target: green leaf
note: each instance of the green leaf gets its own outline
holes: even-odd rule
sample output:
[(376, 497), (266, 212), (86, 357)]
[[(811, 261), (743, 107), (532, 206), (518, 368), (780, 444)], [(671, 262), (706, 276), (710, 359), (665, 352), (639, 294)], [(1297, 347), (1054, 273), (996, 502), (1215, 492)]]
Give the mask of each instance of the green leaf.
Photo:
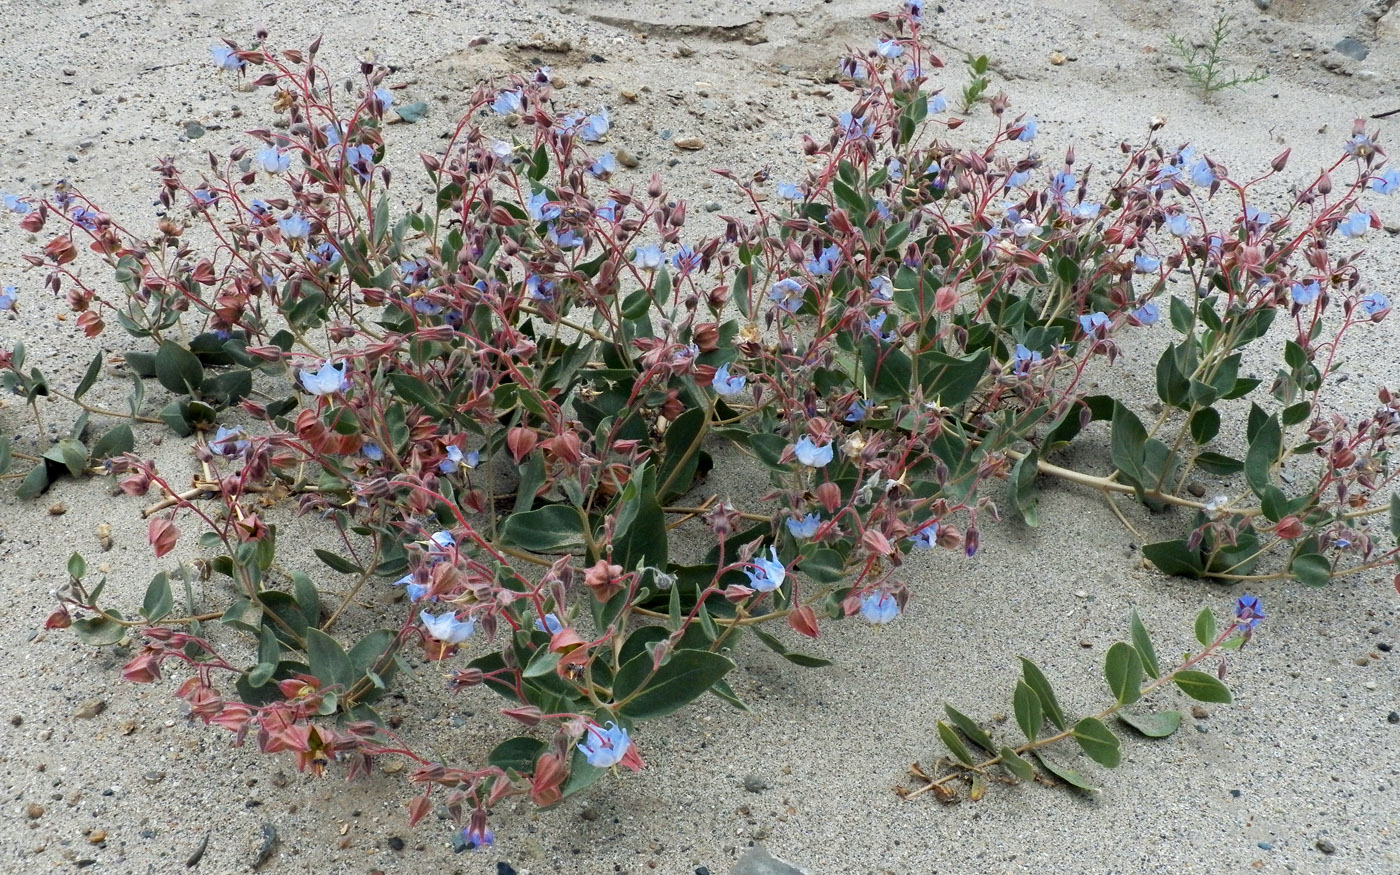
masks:
[(1134, 608), (1131, 614), (1130, 625), (1130, 632), (1133, 645), (1136, 649), (1147, 674), (1154, 679), (1160, 677), (1160, 670), (1154, 647), (1149, 634)]
[(522, 774), (529, 774), (533, 772), (537, 761), (546, 748), (546, 741), (525, 736), (516, 736), (501, 742), (488, 755), (488, 764), (506, 770), (513, 770)]
[(17, 498), (25, 499), (34, 498), (46, 491), (49, 485), (48, 466), (42, 461), (33, 467), (23, 479), (16, 491)]
[(1246, 481), (1255, 495), (1262, 497), (1272, 483), (1271, 478), (1272, 467), (1278, 459), (1281, 451), (1282, 435), (1278, 419), (1274, 416), (1268, 416), (1262, 422), (1257, 432), (1250, 440), (1244, 463), (1244, 470)]
[(566, 505), (550, 505), (523, 513), (516, 513), (507, 518), (502, 528), (502, 538), (505, 542), (533, 552), (548, 552), (583, 549), (584, 543), (583, 521), (579, 510)]
[(958, 760), (967, 765), (974, 765), (976, 761), (964, 743), (951, 726), (940, 720), (936, 725), (938, 734), (943, 742)]
[(950, 705), (945, 703), (945, 712), (951, 721), (975, 744), (989, 753), (993, 754), (997, 753), (997, 749), (991, 737), (970, 718)]
[(362, 574), (364, 570), (349, 560), (336, 554), (326, 550), (315, 548), (314, 553), (322, 562), (337, 572), (345, 574)]
[(1195, 466), (1208, 473), (1224, 476), (1232, 475), (1244, 470), (1244, 463), (1236, 459), (1214, 452), (1205, 452), (1195, 455)]
[(1389, 504), (1389, 519), (1390, 531), (1393, 539), (1400, 541), (1400, 492), (1393, 492)]
[(1138, 700), (1141, 696), (1141, 682), (1143, 675), (1143, 662), (1136, 648), (1123, 642), (1117, 642), (1108, 649), (1105, 662), (1105, 674), (1106, 680), (1119, 705), (1126, 705)]
[(80, 580), (85, 576), (87, 568), (85, 560), (79, 552), (75, 552), (70, 555), (66, 566), (68, 575), (75, 580)]
[(815, 583), (825, 585), (839, 583), (846, 578), (845, 557), (838, 551), (824, 547), (813, 550), (810, 555), (803, 557), (796, 569), (808, 579)]
[(1194, 623), (1194, 635), (1203, 646), (1209, 646), (1215, 639), (1217, 630), (1215, 617), (1209, 608), (1204, 608), (1197, 616)]
[(100, 373), (103, 360), (103, 352), (99, 350), (90, 363), (83, 377), (74, 391), (74, 400), (79, 399), (91, 389)]
[(1293, 559), (1288, 571), (1300, 582), (1307, 586), (1314, 587), (1326, 586), (1331, 582), (1332, 564), (1325, 556), (1319, 553), (1300, 553)]
[(614, 682), (614, 699), (619, 702), (626, 700), (617, 710), (618, 714), (634, 720), (647, 720), (673, 713), (703, 694), (736, 665), (728, 658), (708, 651), (687, 649), (675, 651), (662, 667), (651, 676), (652, 655), (645, 652), (622, 666)]
[(198, 390), (204, 379), (204, 369), (197, 356), (184, 347), (173, 341), (164, 341), (155, 355), (154, 364), (156, 378), (166, 389), (177, 394), (186, 395), (193, 394)]
[(153, 624), (169, 614), (173, 605), (173, 597), (168, 577), (164, 571), (153, 576), (145, 593), (141, 614)]
[(749, 706), (740, 699), (730, 686), (727, 681), (721, 679), (710, 688), (709, 692), (721, 699), (735, 708), (745, 713), (751, 713)]
[(318, 629), (307, 629), (306, 634), (306, 651), (311, 673), (329, 685), (338, 685), (347, 687), (357, 679), (354, 674), (350, 659), (340, 644), (330, 636)]
[(75, 620), (72, 626), (76, 636), (80, 642), (93, 646), (104, 646), (114, 644), (121, 640), (126, 634), (126, 627), (113, 620), (112, 616), (105, 614), (100, 616)]
[(1205, 570), (1202, 559), (1198, 551), (1190, 549), (1184, 539), (1178, 539), (1145, 545), (1142, 549), (1145, 557), (1165, 573), (1195, 579), (1201, 577)]
[(428, 105), (425, 101), (418, 101), (401, 107), (395, 107), (393, 111), (406, 123), (412, 124), (422, 120), (427, 115)]
[(923, 389), (926, 398), (933, 400), (945, 407), (956, 407), (971, 397), (975, 393), (990, 360), (990, 350), (984, 348), (968, 356), (955, 357), (936, 350), (929, 350), (918, 355), (919, 384)]
[(753, 631), (757, 638), (770, 649), (790, 662), (803, 667), (824, 667), (832, 664), (831, 660), (791, 651), (776, 637), (758, 628), (754, 628)]
[(1177, 673), (1174, 678), (1176, 685), (1187, 695), (1199, 701), (1228, 704), (1232, 702), (1232, 696), (1225, 684), (1212, 675), (1194, 670), (1185, 670)]
[(1110, 453), (1112, 462), (1130, 484), (1140, 491), (1147, 478), (1143, 468), (1146, 449), (1147, 433), (1140, 419), (1122, 404), (1116, 404), (1111, 425)]
[(8, 435), (0, 434), (0, 474), (7, 472), (12, 462), (12, 438)]
[(665, 524), (665, 516), (657, 499), (657, 468), (645, 462), (641, 467), (633, 471), (619, 498), (616, 527), (613, 537), (613, 561), (628, 570), (643, 565), (665, 569), (668, 559), (669, 537)]
[(88, 454), (86, 448), (79, 442), (70, 437), (60, 439), (43, 454), (43, 458), (64, 466), (71, 475), (75, 477), (81, 476), (85, 470)]
[(1038, 456), (1036, 450), (1032, 449), (1018, 460), (1012, 470), (1008, 482), (1008, 493), (1010, 498), (1026, 525), (1033, 528), (1038, 526), (1039, 522), (1038, 500), (1039, 492), (1035, 485), (1037, 473)]
[(1097, 789), (1087, 782), (1085, 778), (1077, 772), (1054, 762), (1039, 751), (1035, 751), (1034, 755), (1037, 761), (1049, 772), (1075, 788), (1089, 792), (1093, 792)]
[(319, 625), (321, 617), (321, 609), (319, 593), (314, 584), (307, 575), (299, 571), (292, 571), (289, 575), (292, 581), (294, 597), (309, 627)]
[(1179, 729), (1182, 719), (1182, 714), (1178, 711), (1166, 711), (1153, 714), (1143, 715), (1120, 713), (1116, 716), (1121, 722), (1145, 736), (1153, 738), (1160, 738), (1172, 735)]
[(1189, 427), (1192, 439), (1197, 445), (1203, 445), (1214, 439), (1219, 432), (1221, 421), (1220, 415), (1214, 408), (1206, 407), (1197, 411), (1190, 420)]
[(134, 451), (134, 436), (130, 425), (125, 422), (114, 427), (99, 439), (89, 454), (90, 460), (95, 463), (130, 452)]
[(1028, 741), (1035, 742), (1043, 721), (1043, 715), (1041, 702), (1034, 690), (1023, 680), (1018, 680), (1013, 697), (1013, 706), (1014, 714), (1018, 724)]
[(1022, 782), (1029, 782), (1035, 779), (1035, 771), (1033, 766), (1009, 747), (1003, 746), (998, 753), (1006, 770)]
[(1043, 705), (1046, 716), (1061, 730), (1067, 728), (1067, 721), (1050, 684), (1041, 670), (1033, 662), (1021, 656), (1024, 680), (1036, 693)]
[(1121, 742), (1103, 722), (1093, 717), (1085, 717), (1073, 726), (1072, 735), (1086, 755), (1103, 766), (1110, 768), (1116, 768), (1121, 762)]

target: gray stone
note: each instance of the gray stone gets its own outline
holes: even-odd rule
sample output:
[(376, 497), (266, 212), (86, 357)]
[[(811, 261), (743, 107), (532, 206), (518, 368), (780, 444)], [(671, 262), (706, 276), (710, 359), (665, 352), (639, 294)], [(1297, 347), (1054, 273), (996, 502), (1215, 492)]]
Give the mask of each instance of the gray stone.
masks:
[(1369, 50), (1361, 43), (1357, 40), (1351, 37), (1345, 37), (1334, 45), (1334, 49), (1338, 52), (1357, 61), (1362, 61), (1368, 56)]
[(756, 844), (739, 859), (730, 875), (810, 875), (808, 870), (794, 866), (771, 856), (762, 844)]

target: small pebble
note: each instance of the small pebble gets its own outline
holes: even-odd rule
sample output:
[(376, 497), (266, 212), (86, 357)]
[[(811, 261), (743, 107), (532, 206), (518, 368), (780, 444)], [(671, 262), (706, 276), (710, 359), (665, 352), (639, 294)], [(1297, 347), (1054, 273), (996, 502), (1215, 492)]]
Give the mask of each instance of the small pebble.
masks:
[(1391, 652), (1393, 648), (1391, 644), (1386, 642), (1377, 642), (1377, 649), (1383, 652)]
[(1066, 60), (1066, 56), (1059, 52), (1052, 52), (1049, 57), (1049, 63), (1054, 66), (1060, 66), (1064, 64)]
[(497, 875), (517, 875), (517, 872), (512, 865), (503, 861), (501, 861), (496, 863)]
[(1318, 839), (1315, 846), (1318, 850), (1325, 854), (1333, 854), (1336, 850), (1336, 846), (1328, 840), (1324, 839)]
[(1193, 718), (1200, 720), (1208, 718), (1210, 716), (1208, 711), (1203, 707), (1199, 705), (1193, 705), (1191, 711)]
[(1351, 37), (1345, 37), (1334, 45), (1334, 50), (1341, 54), (1358, 61), (1365, 60), (1369, 53), (1369, 49), (1357, 40)]
[(723, 208), (720, 203), (711, 201), (704, 204), (703, 209), (707, 212), (716, 212)]
[(759, 774), (750, 774), (744, 778), (743, 785), (745, 790), (752, 793), (758, 793), (768, 788), (768, 783)]
[(42, 805), (35, 803), (30, 803), (26, 808), (26, 814), (29, 819), (38, 819), (44, 815), (45, 809)]
[(695, 869), (694, 875), (711, 875), (710, 870), (705, 866), (700, 866)]
[(1232, 789), (1229, 791), (1231, 796), (1235, 798), (1240, 798), (1242, 795), (1242, 791), (1238, 789)]
[(702, 150), (705, 146), (704, 141), (698, 137), (688, 137), (674, 140), (674, 144), (677, 148), (688, 151), (695, 151)]
[(1387, 714), (1387, 722), (1391, 724), (1400, 724), (1400, 712), (1392, 711)]
[(405, 848), (405, 843), (403, 839), (396, 836), (388, 838), (387, 843), (390, 849), (394, 851), (401, 851)]
[(598, 811), (589, 805), (580, 811), (580, 817), (586, 821), (595, 821), (598, 816)]
[(96, 717), (106, 710), (107, 704), (103, 699), (94, 698), (86, 701), (75, 711), (74, 716), (80, 719), (91, 719)]
[(1204, 734), (1208, 734), (1210, 730), (1208, 726), (1202, 723), (1198, 723), (1195, 728), (1199, 733)]
[(614, 154), (619, 164), (627, 168), (634, 168), (638, 166), (639, 162), (638, 158), (629, 151), (620, 147)]
[(1366, 666), (1370, 664), (1370, 658), (1362, 656), (1364, 657), (1358, 657), (1354, 659), (1354, 664), (1358, 666)]
[(66, 514), (68, 509), (64, 503), (60, 501), (49, 506), (48, 511), (49, 515), (54, 516), (60, 516)]
[(166, 775), (164, 772), (156, 771), (148, 771), (143, 775), (143, 779), (149, 784), (155, 784), (159, 783), (165, 779)]
[(1204, 497), (1206, 490), (1202, 484), (1194, 482), (1188, 485), (1188, 492), (1195, 497)]
[(1257, 843), (1257, 845), (1260, 849), (1268, 851), (1274, 849), (1271, 843), (1262, 841)]
[(87, 841), (92, 844), (100, 844), (106, 841), (107, 837), (106, 830), (98, 829), (89, 834), (87, 838)]
[(18, 714), (11, 716), (9, 723), (13, 726), (18, 727), (23, 724), (23, 716)]

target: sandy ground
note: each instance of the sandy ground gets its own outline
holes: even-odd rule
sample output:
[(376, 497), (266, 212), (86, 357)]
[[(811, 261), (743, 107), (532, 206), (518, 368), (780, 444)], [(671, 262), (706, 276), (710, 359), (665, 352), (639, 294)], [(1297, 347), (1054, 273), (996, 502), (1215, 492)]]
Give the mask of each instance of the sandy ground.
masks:
[[(1166, 655), (1188, 649), (1190, 620), (1203, 605), (1226, 613), (1241, 589), (1171, 578), (1143, 568), (1133, 537), (1096, 496), (1049, 488), (1039, 531), (1008, 522), (988, 529), (974, 561), (944, 552), (907, 565), (916, 597), (900, 622), (876, 632), (864, 624), (834, 626), (806, 649), (838, 659), (837, 668), (805, 671), (746, 643), (731, 682), (753, 714), (710, 701), (643, 728), (645, 772), (605, 781), (547, 813), (508, 803), (495, 811), (496, 848), (453, 856), (444, 821), (406, 828), (404, 772), (352, 784), (297, 775), (289, 761), (231, 748), (223, 731), (186, 724), (168, 682), (137, 688), (119, 681), (122, 652), (90, 650), (63, 632), (36, 637), (71, 549), (108, 568), (111, 598), (134, 608), (152, 571), (138, 499), (109, 496), (105, 483), (64, 481), (37, 502), (15, 500), (11, 482), (0, 493), (0, 870), (15, 872), (247, 872), (270, 823), (281, 840), (262, 872), (489, 872), (578, 873), (725, 873), (754, 841), (814, 873), (1400, 872), (1400, 727), (1386, 720), (1400, 705), (1400, 660), (1380, 644), (1400, 644), (1396, 595), (1386, 574), (1351, 577), (1321, 591), (1282, 581), (1260, 586), (1270, 617), (1252, 646), (1231, 661), (1235, 706), (1211, 706), (1170, 741), (1130, 740), (1116, 772), (1068, 755), (1103, 789), (1095, 795), (995, 786), (981, 804), (903, 803), (891, 792), (912, 760), (932, 758), (944, 699), (979, 717), (1007, 711), (1019, 654), (1040, 662), (1069, 710), (1087, 714), (1107, 701), (1099, 665), (1136, 605)], [(347, 74), (364, 55), (392, 64), (401, 99), (432, 105), (425, 122), (391, 130), (398, 155), (432, 148), (475, 82), (545, 62), (566, 82), (560, 102), (614, 111), (614, 142), (641, 159), (621, 185), (661, 170), (679, 196), (737, 211), (741, 202), (708, 167), (796, 176), (802, 131), (821, 135), (846, 95), (825, 82), (843, 45), (873, 45), (881, 3), (768, 0), (701, 4), (393, 1), (296, 3), (59, 1), (0, 4), (0, 189), (28, 195), (65, 176), (119, 217), (149, 218), (156, 185), (146, 169), (168, 154), (191, 168), (271, 117), (262, 100), (210, 64), (208, 47), (223, 35), (246, 41), (261, 22), (284, 47), (324, 34), (322, 63)], [(930, 26), (949, 65), (940, 81), (957, 91), (963, 50), (989, 54), (1014, 110), (1035, 112), (1047, 156), (1075, 141), (1081, 161), (1111, 170), (1119, 140), (1141, 141), (1151, 115), (1168, 118), (1166, 143), (1194, 142), (1241, 175), (1291, 146), (1290, 182), (1334, 159), (1355, 118), (1400, 109), (1400, 24), (1378, 34), (1359, 0), (1222, 4), (1241, 19), (1231, 52), (1240, 68), (1268, 67), (1270, 78), (1204, 105), (1170, 64), (1167, 33), (1201, 33), (1218, 5), (1104, 0), (946, 1)], [(11, 219), (0, 222), (0, 280), (21, 287), (21, 315), (0, 318), (0, 347), (22, 338), (55, 385), (73, 385), (93, 352), (19, 257), (35, 248)], [(444, 695), (436, 668), (424, 668), (392, 707), (424, 749), (471, 761), (507, 728), (490, 693)], [(1380, 383), (1400, 384), (1393, 317), (1349, 349), (1332, 396), (1343, 410), (1367, 410)], [(45, 436), (21, 403), (0, 401), (0, 427), (30, 451), (71, 424), (71, 409), (43, 404)], [(1373, 232), (1364, 268), (1377, 287), (1400, 302), (1400, 249), (1393, 235)], [(1148, 403), (1154, 332), (1105, 378)], [(140, 429), (137, 447), (177, 480), (194, 467), (185, 442)], [(1155, 537), (1175, 537), (1184, 521), (1124, 505), (1129, 520)], [(318, 572), (311, 528), (293, 537), (282, 562)], [(388, 597), (383, 586), (346, 620), (367, 629)], [(707, 490), (739, 495), (757, 488), (741, 475), (712, 478)], [(120, 406), (125, 384), (109, 373), (92, 396)], [(1328, 49), (1347, 35), (1371, 49), (1360, 63)], [(1067, 462), (1103, 470), (1106, 458), (1092, 442)], [(1400, 231), (1400, 199), (1375, 200), (1390, 226)], [(113, 355), (131, 347), (112, 329), (99, 340)], [(103, 554), (93, 531), (110, 523), (116, 546)], [(703, 137), (702, 152), (675, 150), (674, 137)], [(986, 132), (992, 121), (983, 107), (964, 129)], [(196, 594), (216, 606), (225, 592), (212, 582)], [(206, 835), (207, 849), (195, 870), (184, 864)], [(197, 142), (184, 136), (190, 120), (209, 131)], [(92, 699), (106, 705), (95, 717), (77, 716)], [(697, 235), (714, 218), (693, 208)]]

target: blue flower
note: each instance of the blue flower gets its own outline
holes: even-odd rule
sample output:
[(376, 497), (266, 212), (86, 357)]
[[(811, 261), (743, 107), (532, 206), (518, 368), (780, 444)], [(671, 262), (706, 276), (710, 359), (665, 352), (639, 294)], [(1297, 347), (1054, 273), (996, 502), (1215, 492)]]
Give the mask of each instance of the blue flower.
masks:
[(1246, 594), (1237, 600), (1235, 613), (1238, 622), (1246, 629), (1251, 630), (1261, 621), (1266, 618), (1259, 598)]
[(589, 166), (589, 173), (598, 178), (606, 179), (617, 170), (617, 163), (613, 152), (607, 152)]
[(1319, 297), (1321, 291), (1320, 284), (1316, 279), (1306, 284), (1296, 283), (1291, 285), (1290, 293), (1293, 301), (1299, 305), (1309, 305)]
[(671, 260), (672, 266), (684, 277), (700, 267), (702, 259), (700, 254), (694, 251), (683, 243)]
[(1030, 142), (1035, 138), (1038, 132), (1038, 123), (1035, 116), (1029, 116), (1022, 124), (1021, 129), (1016, 138), (1019, 142)]
[(1339, 224), (1337, 230), (1345, 237), (1362, 237), (1370, 227), (1370, 218), (1368, 214), (1360, 211), (1353, 211)]
[(288, 171), (290, 164), (290, 158), (281, 150), (274, 146), (268, 146), (257, 151), (256, 158), (257, 166), (263, 171), (276, 174)]
[(333, 243), (327, 241), (319, 244), (308, 253), (308, 259), (314, 264), (322, 266), (333, 266), (341, 260), (340, 253)]
[(743, 390), (746, 384), (746, 376), (731, 376), (729, 372), (729, 364), (725, 363), (717, 368), (712, 379), (712, 387), (719, 396), (732, 396)]
[(820, 525), (820, 517), (815, 513), (810, 513), (800, 518), (788, 518), (785, 522), (787, 528), (794, 538), (809, 539), (815, 535)]
[(550, 612), (541, 619), (534, 620), (534, 628), (538, 631), (545, 632), (552, 635), (557, 633), (563, 629), (563, 624), (555, 613)]
[(931, 549), (934, 545), (938, 535), (939, 527), (938, 522), (930, 522), (916, 532), (908, 538), (916, 548), (925, 549)]
[(523, 103), (520, 91), (506, 91), (499, 93), (492, 105), (493, 111), (501, 115), (518, 114), (523, 112)]
[(773, 284), (767, 296), (769, 300), (789, 313), (795, 313), (801, 307), (804, 289), (800, 281), (793, 278), (788, 278)]
[(1076, 187), (1077, 181), (1073, 174), (1066, 170), (1061, 170), (1056, 173), (1051, 182), (1051, 192), (1058, 199), (1063, 199)]
[(411, 261), (401, 262), (398, 267), (403, 282), (409, 285), (416, 286), (424, 285), (428, 280), (430, 273), (430, 265), (426, 257), (420, 257)]
[(897, 333), (893, 331), (886, 333), (881, 333), (881, 328), (886, 318), (887, 313), (882, 311), (869, 319), (866, 323), (866, 328), (877, 338), (886, 342), (892, 342), (897, 339)]
[(786, 200), (793, 201), (799, 201), (803, 199), (805, 195), (800, 187), (790, 182), (779, 182), (776, 187), (776, 192), (778, 196)]
[(844, 422), (853, 423), (862, 421), (867, 417), (870, 404), (866, 401), (858, 398), (851, 406), (844, 418)]
[(1199, 187), (1208, 187), (1216, 181), (1216, 175), (1206, 160), (1202, 158), (1192, 164), (1189, 171), (1193, 184)]
[(834, 456), (834, 446), (831, 441), (819, 447), (815, 445), (809, 436), (804, 436), (795, 444), (794, 453), (797, 460), (804, 465), (816, 468), (822, 467), (831, 462)]
[(360, 144), (346, 149), (345, 156), (345, 162), (362, 182), (368, 181), (373, 172), (374, 164), (374, 149), (367, 144)]
[(1268, 212), (1252, 207), (1246, 207), (1244, 215), (1246, 222), (1255, 224), (1264, 225), (1271, 223), (1273, 219), (1272, 215)]
[(891, 158), (886, 166), (887, 175), (888, 179), (898, 182), (903, 180), (903, 164), (896, 158)]
[(1133, 313), (1134, 318), (1143, 325), (1151, 325), (1159, 321), (1160, 313), (1158, 306), (1154, 303), (1149, 301), (1145, 303)]
[(291, 239), (302, 239), (309, 236), (311, 229), (310, 222), (299, 214), (294, 213), (278, 221), (280, 229), (285, 236)]
[(5, 311), (14, 311), (17, 299), (17, 288), (12, 285), (6, 285), (0, 292), (0, 312)]
[(577, 248), (583, 245), (583, 239), (576, 231), (569, 229), (559, 230), (556, 225), (552, 224), (547, 229), (547, 238), (561, 249), (566, 250)]
[(527, 204), (527, 211), (532, 220), (539, 222), (547, 222), (558, 218), (561, 214), (561, 208), (556, 204), (551, 202), (547, 192), (542, 191), (531, 196)]
[(907, 0), (904, 4), (904, 9), (909, 15), (911, 20), (916, 23), (921, 22), (923, 10), (923, 0)]
[(1096, 203), (1084, 202), (1077, 205), (1072, 209), (1071, 214), (1075, 217), (1081, 219), (1092, 219), (1097, 217), (1101, 209), (1101, 205)]
[[(1378, 194), (1388, 195), (1400, 190), (1400, 170), (1392, 167), (1385, 169), (1375, 178), (1370, 181), (1369, 187)], [(10, 207), (10, 196), (6, 196), (6, 205)]]
[(1166, 219), (1165, 225), (1168, 231), (1175, 236), (1180, 237), (1188, 236), (1191, 232), (1191, 224), (1189, 218), (1183, 214), (1176, 214)]
[(441, 615), (435, 616), (423, 609), (419, 616), (426, 630), (430, 636), (447, 644), (454, 645), (461, 644), (471, 637), (474, 632), (476, 619), (472, 617), (464, 621), (457, 620), (456, 611), (450, 611)]
[(232, 71), (242, 70), (245, 66), (245, 62), (237, 57), (235, 50), (223, 45), (214, 45), (210, 50), (213, 61), (219, 68)]
[(841, 261), (841, 251), (836, 245), (826, 247), (816, 258), (807, 260), (805, 267), (811, 274), (820, 276), (831, 274)]
[(313, 395), (321, 396), (344, 392), (350, 385), (343, 366), (337, 366), (327, 359), (319, 370), (314, 373), (308, 370), (302, 370), (299, 374), (299, 379), (303, 387)]
[(1043, 360), (1042, 354), (1018, 343), (1015, 348), (1012, 361), (1012, 369), (1015, 374), (1026, 374), (1032, 364)]
[(429, 558), (439, 560), (447, 555), (447, 552), (456, 547), (456, 540), (450, 531), (443, 530), (433, 533), (430, 537)]
[(542, 301), (552, 301), (554, 297), (554, 284), (552, 280), (542, 282), (536, 274), (530, 274), (525, 280), (525, 288), (528, 295), (531, 299)]
[(1108, 325), (1109, 321), (1107, 315), (1101, 312), (1094, 312), (1079, 317), (1079, 323), (1082, 330), (1086, 335), (1095, 335), (1098, 330)]
[(902, 45), (897, 41), (892, 39), (881, 39), (877, 41), (875, 51), (881, 57), (887, 59), (892, 59), (897, 58), (902, 55), (904, 50)]
[(663, 253), (658, 245), (653, 244), (637, 247), (634, 251), (632, 265), (641, 270), (653, 272), (661, 268), (666, 259)]
[(1020, 187), (1026, 184), (1029, 180), (1031, 175), (1029, 170), (1023, 170), (1011, 173), (1006, 179), (1005, 186), (1008, 189)]
[(600, 142), (610, 129), (610, 118), (605, 108), (601, 108), (598, 112), (585, 118), (579, 129), (579, 134), (584, 141), (592, 143)]
[(937, 94), (928, 99), (928, 108), (930, 113), (939, 113), (944, 112), (947, 108), (947, 101), (945, 96), (941, 94)]
[(372, 93), (372, 98), (378, 105), (378, 109), (380, 113), (388, 110), (393, 105), (393, 96), (387, 89), (379, 88)]
[(785, 580), (786, 572), (785, 566), (778, 558), (775, 546), (770, 546), (770, 559), (764, 559), (760, 553), (750, 564), (754, 567), (744, 569), (745, 574), (749, 577), (750, 584), (753, 589), (762, 592), (770, 592), (779, 588)]
[(344, 123), (337, 121), (326, 125), (321, 129), (324, 136), (326, 137), (328, 146), (335, 146), (340, 144), (345, 130)]
[(1344, 150), (1347, 155), (1353, 157), (1366, 158), (1375, 153), (1375, 143), (1365, 132), (1354, 134), (1344, 145)]
[(383, 461), (384, 453), (381, 447), (374, 443), (365, 443), (361, 449), (361, 453), (369, 460), (375, 462)]
[(4, 207), (12, 212), (23, 215), (32, 211), (35, 208), (15, 195), (4, 193), (0, 195), (0, 201), (3, 201)]
[(1385, 294), (1378, 292), (1371, 292), (1358, 299), (1358, 305), (1370, 319), (1390, 309), (1390, 302)]
[(479, 451), (474, 450), (464, 454), (458, 445), (446, 445), (446, 458), (439, 463), (439, 470), (445, 474), (454, 474), (463, 466), (473, 470), (479, 463)]
[(618, 203), (613, 199), (609, 198), (605, 203), (598, 207), (595, 211), (595, 215), (600, 219), (607, 222), (613, 222), (617, 221), (617, 215)]
[(897, 600), (889, 594), (874, 592), (868, 594), (861, 599), (860, 613), (862, 617), (874, 624), (881, 625), (891, 622), (899, 613), (899, 608)]
[(887, 222), (892, 218), (892, 213), (884, 200), (876, 200), (875, 205), (876, 212), (880, 221)]
[(460, 843), (468, 849), (473, 850), (489, 846), (494, 843), (494, 834), (487, 824), (485, 811), (479, 808), (471, 815), (468, 826), (460, 830), (459, 837)]
[(590, 725), (585, 733), (583, 742), (577, 745), (577, 749), (584, 754), (589, 765), (601, 769), (609, 768), (619, 763), (625, 755), (630, 745), (630, 739), (626, 730), (610, 720), (605, 727)]
[(249, 448), (250, 442), (241, 428), (228, 428), (220, 425), (214, 439), (208, 442), (209, 450), (216, 455), (225, 456), (241, 456)]
[(1146, 273), (1157, 272), (1161, 263), (1161, 259), (1145, 253), (1139, 253), (1135, 256), (1134, 263), (1134, 267), (1137, 272)]
[(95, 231), (97, 227), (98, 215), (95, 211), (85, 207), (79, 207), (74, 209), (71, 215), (72, 220), (78, 225), (88, 231)]
[(875, 127), (875, 120), (854, 116), (848, 111), (840, 114), (837, 120), (842, 131), (849, 140), (867, 139), (873, 136)]
[(870, 285), (873, 296), (882, 300), (888, 301), (892, 300), (894, 291), (892, 283), (888, 276), (880, 275), (872, 279)]

